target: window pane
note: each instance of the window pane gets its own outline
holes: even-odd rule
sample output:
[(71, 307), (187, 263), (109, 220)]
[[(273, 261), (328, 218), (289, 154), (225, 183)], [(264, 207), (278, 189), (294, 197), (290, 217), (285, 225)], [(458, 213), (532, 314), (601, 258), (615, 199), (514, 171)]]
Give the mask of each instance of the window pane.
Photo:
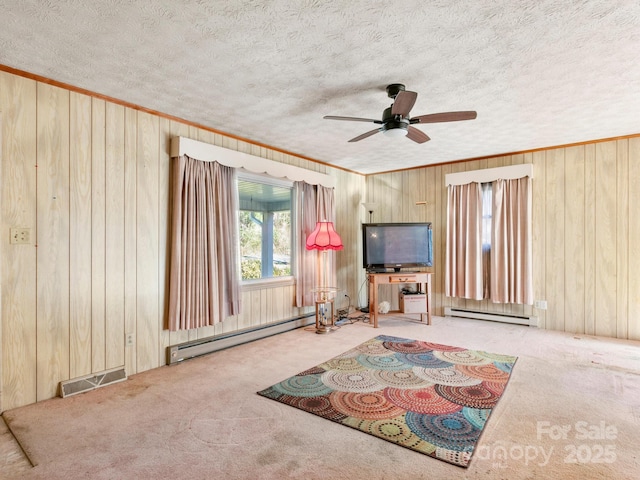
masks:
[(483, 250), (486, 249), (490, 249), (491, 245), (492, 204), (492, 183), (484, 183), (481, 185), (482, 189), (482, 208), (483, 212), (482, 235)]
[(239, 214), (241, 266), (243, 280), (250, 280), (286, 276), (291, 275), (291, 252), (292, 224), (291, 208), (292, 188), (288, 187), (263, 183), (258, 180), (238, 179), (240, 210)]

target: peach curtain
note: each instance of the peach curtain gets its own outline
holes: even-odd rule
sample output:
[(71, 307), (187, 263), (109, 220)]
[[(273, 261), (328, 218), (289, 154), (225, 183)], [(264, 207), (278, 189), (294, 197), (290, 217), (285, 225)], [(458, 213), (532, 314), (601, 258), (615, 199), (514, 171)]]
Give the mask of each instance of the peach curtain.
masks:
[(316, 224), (317, 213), (316, 196), (316, 190), (315, 186), (302, 181), (295, 182), (296, 196), (296, 225), (298, 230), (296, 238), (297, 239), (296, 252), (296, 306), (301, 307), (314, 305), (314, 297), (311, 291), (315, 286), (317, 259), (317, 252), (306, 250), (306, 238), (309, 233), (312, 232)]
[(501, 179), (494, 181), (492, 186), (493, 194), (491, 258), (491, 300), (496, 303), (533, 304), (532, 246), (531, 233), (532, 214), (531, 210), (532, 198), (532, 193), (531, 189), (532, 181), (530, 177), (524, 177), (519, 179), (505, 180)]
[(482, 300), (484, 295), (482, 249), (482, 189), (479, 183), (474, 182), (463, 185), (448, 185), (448, 192), (446, 242), (445, 291), (446, 296)]
[[(318, 262), (318, 251), (306, 249), (306, 238), (314, 229), (317, 221), (325, 220), (335, 222), (335, 210), (334, 189), (320, 185), (311, 185), (303, 181), (299, 181), (295, 183), (296, 193), (296, 224), (298, 228), (298, 236), (296, 258), (296, 307), (314, 306), (314, 296), (311, 290), (320, 285), (319, 277), (320, 273)], [(329, 251), (328, 256), (329, 269), (328, 278), (331, 286), (335, 286), (336, 282), (335, 254)]]
[[(316, 195), (317, 212), (316, 221), (329, 221), (335, 224), (335, 213), (334, 190), (335, 189), (318, 185)], [(330, 250), (323, 254), (327, 256), (327, 276), (326, 281), (329, 284), (325, 286), (337, 287), (336, 262), (336, 252)], [(320, 278), (320, 272), (317, 272), (316, 282), (316, 286), (324, 285)]]
[(237, 186), (234, 169), (215, 162), (204, 162), (184, 156), (173, 158), (172, 187), (172, 225), (168, 329), (173, 331), (210, 326), (240, 312), (240, 300), (238, 254)]

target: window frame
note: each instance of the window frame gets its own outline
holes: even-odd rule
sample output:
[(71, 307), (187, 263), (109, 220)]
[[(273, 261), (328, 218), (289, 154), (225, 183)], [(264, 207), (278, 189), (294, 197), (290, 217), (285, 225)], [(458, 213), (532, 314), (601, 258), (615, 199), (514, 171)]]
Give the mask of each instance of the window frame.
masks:
[[(291, 191), (291, 200), (290, 215), (291, 219), (290, 246), (290, 275), (263, 277), (256, 279), (243, 279), (241, 273), (240, 276), (242, 289), (249, 291), (263, 288), (267, 286), (272, 287), (291, 285), (295, 284), (295, 260), (297, 253), (296, 248), (297, 244), (296, 239), (296, 218), (295, 211), (296, 207), (295, 202), (295, 186), (294, 181), (284, 178), (273, 177), (272, 175), (251, 172), (239, 167), (237, 171), (236, 182), (243, 181), (290, 189)], [(238, 239), (237, 252), (239, 259), (238, 265), (242, 265), (242, 259), (240, 247), (240, 233), (238, 230)], [(240, 198), (238, 198), (238, 216), (241, 210)]]

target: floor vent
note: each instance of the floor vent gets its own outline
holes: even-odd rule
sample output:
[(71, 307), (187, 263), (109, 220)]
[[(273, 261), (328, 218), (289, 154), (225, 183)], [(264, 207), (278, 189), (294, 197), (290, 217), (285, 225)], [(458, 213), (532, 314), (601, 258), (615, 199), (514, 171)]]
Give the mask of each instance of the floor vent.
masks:
[(64, 398), (73, 395), (89, 391), (128, 379), (125, 373), (124, 367), (117, 368), (97, 373), (60, 382), (60, 396)]
[(287, 320), (278, 323), (231, 333), (232, 334), (214, 336), (187, 342), (167, 347), (167, 365), (175, 364), (185, 360), (263, 338), (294, 329), (310, 325), (315, 323), (315, 315), (312, 314)]
[(521, 316), (513, 314), (492, 312), (483, 312), (449, 307), (445, 307), (445, 316), (452, 317), (459, 317), (473, 319), (485, 320), (536, 327), (538, 327), (538, 317), (532, 316)]

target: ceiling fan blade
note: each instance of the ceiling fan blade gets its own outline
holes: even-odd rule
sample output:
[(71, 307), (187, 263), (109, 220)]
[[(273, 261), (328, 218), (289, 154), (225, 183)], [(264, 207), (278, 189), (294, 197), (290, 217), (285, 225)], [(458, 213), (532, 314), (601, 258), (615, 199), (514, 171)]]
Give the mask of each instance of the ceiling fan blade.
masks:
[(414, 105), (416, 101), (417, 97), (417, 93), (410, 91), (400, 91), (396, 96), (393, 104), (391, 113), (394, 115), (400, 115), (403, 117), (407, 116)]
[(410, 126), (408, 126), (408, 130), (407, 137), (417, 143), (424, 143), (430, 140), (430, 137), (426, 134), (420, 130), (414, 127)]
[(380, 124), (383, 122), (380, 120), (370, 119), (366, 118), (354, 117), (336, 116), (328, 115), (323, 117), (325, 119), (338, 120), (349, 121), (370, 122)]
[(366, 138), (375, 134), (381, 131), (381, 128), (378, 128), (365, 133), (351, 139), (349, 142), (356, 142)]
[(432, 123), (447, 122), (467, 120), (471, 120), (477, 117), (477, 111), (458, 111), (456, 112), (448, 112), (432, 114), (423, 115), (411, 118), (410, 123)]

